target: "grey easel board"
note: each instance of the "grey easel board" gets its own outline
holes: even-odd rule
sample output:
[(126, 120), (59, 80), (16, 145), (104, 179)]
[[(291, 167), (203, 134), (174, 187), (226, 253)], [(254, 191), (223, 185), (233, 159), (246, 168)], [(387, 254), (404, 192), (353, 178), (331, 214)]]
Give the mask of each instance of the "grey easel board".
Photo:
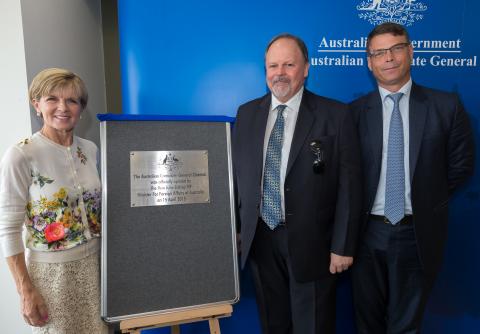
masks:
[[(239, 297), (238, 268), (236, 251), (232, 172), (230, 148), (230, 124), (225, 122), (187, 121), (123, 121), (111, 120), (101, 122), (101, 140), (103, 197), (102, 202), (102, 303), (102, 316), (106, 321), (111, 322), (142, 316), (164, 313), (203, 306), (236, 302)], [(136, 151), (185, 151), (208, 150), (209, 203), (131, 207), (130, 153)]]

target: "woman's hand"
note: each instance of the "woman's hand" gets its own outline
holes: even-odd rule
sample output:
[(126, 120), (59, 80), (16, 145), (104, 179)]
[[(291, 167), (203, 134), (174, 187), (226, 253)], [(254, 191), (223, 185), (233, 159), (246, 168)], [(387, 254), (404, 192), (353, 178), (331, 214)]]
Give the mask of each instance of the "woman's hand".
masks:
[(31, 287), (25, 289), (21, 295), (21, 310), (24, 318), (26, 322), (32, 326), (41, 327), (45, 325), (48, 321), (48, 311), (45, 302), (43, 298), (36, 288), (32, 285)]
[(22, 253), (7, 257), (6, 259), (15, 282), (21, 301), (21, 308), (22, 314), (26, 322), (30, 325), (40, 327), (45, 325), (48, 321), (48, 311), (44, 300), (36, 287), (32, 283), (26, 267), (24, 253)]

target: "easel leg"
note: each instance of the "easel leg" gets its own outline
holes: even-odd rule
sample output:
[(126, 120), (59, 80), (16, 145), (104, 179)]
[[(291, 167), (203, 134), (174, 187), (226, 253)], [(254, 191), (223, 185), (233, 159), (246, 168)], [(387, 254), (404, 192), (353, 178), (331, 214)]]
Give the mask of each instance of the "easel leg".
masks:
[(218, 318), (214, 318), (209, 320), (210, 334), (220, 334), (220, 328)]
[(171, 326), (171, 334), (180, 334), (180, 326), (178, 325), (175, 325)]

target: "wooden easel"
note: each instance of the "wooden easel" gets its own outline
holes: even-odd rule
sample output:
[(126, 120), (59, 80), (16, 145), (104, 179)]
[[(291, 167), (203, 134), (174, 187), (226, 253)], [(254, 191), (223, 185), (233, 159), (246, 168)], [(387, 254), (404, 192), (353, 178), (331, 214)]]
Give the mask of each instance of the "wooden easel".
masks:
[(232, 305), (228, 304), (222, 304), (215, 306), (207, 307), (169, 313), (160, 315), (148, 316), (125, 320), (120, 322), (120, 329), (122, 333), (140, 334), (141, 330), (154, 328), (171, 326), (171, 334), (180, 334), (180, 325), (183, 324), (209, 320), (210, 334), (220, 334), (220, 329), (218, 319), (223, 317), (227, 317), (231, 316), (232, 310)]

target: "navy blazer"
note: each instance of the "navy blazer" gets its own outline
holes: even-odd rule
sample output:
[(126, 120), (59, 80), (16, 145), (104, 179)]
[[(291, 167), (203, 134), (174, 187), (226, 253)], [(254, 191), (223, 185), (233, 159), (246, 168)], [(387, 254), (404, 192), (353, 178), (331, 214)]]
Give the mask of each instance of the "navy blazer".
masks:
[[(284, 188), (285, 198), (286, 226), (288, 233), (288, 244), (294, 276), (299, 281), (303, 282), (315, 280), (329, 273), (330, 253), (352, 256), (356, 247), (361, 213), (361, 186), (360, 153), (358, 139), (352, 116), (347, 106), (339, 102), (318, 96), (304, 89), (288, 161)], [(242, 268), (245, 264), (254, 236), (260, 211), (264, 137), (271, 101), (271, 93), (240, 106), (233, 132), (233, 154), (237, 207), (237, 218), (240, 223)], [(313, 162), (317, 156), (310, 150), (310, 143), (315, 140), (321, 142), (324, 153), (325, 169), (320, 175), (313, 172)]]
[[(452, 192), (474, 172), (474, 146), (472, 129), (467, 115), (457, 95), (423, 87), (412, 83), (409, 105), (409, 161), (413, 221), (419, 255), (427, 277), (435, 277), (440, 267), (443, 256), (443, 249), (446, 241), (448, 217), (448, 203)], [(360, 137), (364, 177), (364, 204), (365, 222), (370, 212), (375, 198), (380, 175), (382, 155), (383, 135), (382, 102), (378, 89), (350, 103)]]

